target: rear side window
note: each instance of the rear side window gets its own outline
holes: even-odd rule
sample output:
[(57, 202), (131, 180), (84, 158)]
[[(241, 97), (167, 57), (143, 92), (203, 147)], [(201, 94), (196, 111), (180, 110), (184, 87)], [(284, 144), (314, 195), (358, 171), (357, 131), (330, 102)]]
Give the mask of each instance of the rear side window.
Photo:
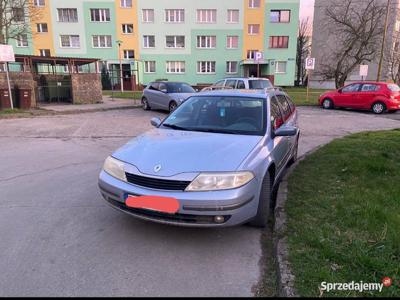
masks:
[(291, 109), (289, 103), (284, 95), (277, 95), (278, 102), (282, 109), (282, 113), (283, 113), (284, 120), (286, 120), (290, 117), (291, 113)]
[(375, 84), (363, 84), (362, 88), (361, 89), (362, 92), (374, 92), (379, 90), (380, 88), (380, 86)]
[(396, 84), (389, 84), (388, 86), (389, 90), (391, 90), (393, 92), (400, 92), (400, 87)]
[(246, 88), (245, 85), (244, 81), (240, 80), (239, 80), (237, 85), (237, 89), (245, 89)]
[(274, 130), (278, 129), (283, 123), (283, 119), (280, 107), (279, 106), (277, 99), (274, 97), (272, 97), (271, 100), (271, 125)]

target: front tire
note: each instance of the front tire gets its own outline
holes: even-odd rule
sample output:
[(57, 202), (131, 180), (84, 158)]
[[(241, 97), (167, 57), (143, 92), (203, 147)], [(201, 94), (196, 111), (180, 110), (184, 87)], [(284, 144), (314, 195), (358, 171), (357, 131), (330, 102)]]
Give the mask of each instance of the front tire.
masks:
[(322, 103), (322, 107), (325, 109), (333, 109), (334, 107), (333, 101), (331, 99), (327, 98), (325, 99), (324, 99)]
[(151, 108), (146, 97), (143, 97), (142, 100), (142, 106), (145, 111), (147, 111), (151, 110)]
[(256, 216), (248, 223), (252, 226), (260, 228), (265, 228), (267, 225), (269, 217), (271, 199), (272, 197), (271, 189), (272, 191), (272, 183), (271, 176), (269, 172), (268, 171), (263, 180), (261, 191), (259, 199), (258, 208)]
[(384, 103), (380, 102), (377, 102), (373, 104), (371, 110), (372, 108), (372, 112), (376, 114), (381, 114), (386, 111), (386, 107)]

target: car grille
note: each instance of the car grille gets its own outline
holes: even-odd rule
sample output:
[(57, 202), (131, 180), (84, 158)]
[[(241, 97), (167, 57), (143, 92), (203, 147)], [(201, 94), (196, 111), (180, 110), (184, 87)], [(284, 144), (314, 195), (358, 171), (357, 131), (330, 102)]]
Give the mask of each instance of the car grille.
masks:
[(192, 182), (188, 181), (184, 181), (170, 180), (154, 178), (136, 175), (134, 174), (126, 173), (127, 180), (129, 183), (144, 187), (145, 187), (162, 190), (168, 190), (181, 191), (185, 190), (187, 186)]

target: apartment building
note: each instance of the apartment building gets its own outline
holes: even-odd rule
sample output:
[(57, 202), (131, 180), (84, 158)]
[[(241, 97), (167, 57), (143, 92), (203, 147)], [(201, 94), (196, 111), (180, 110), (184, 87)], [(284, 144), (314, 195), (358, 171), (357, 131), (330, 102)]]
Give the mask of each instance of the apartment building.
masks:
[[(118, 75), (121, 58), (123, 67), (124, 77), (135, 75), (136, 82), (146, 84), (152, 80), (163, 79), (185, 81), (193, 85), (212, 83), (224, 77), (243, 76), (257, 76), (268, 77), (280, 86), (291, 86), (294, 82), (299, 9), (299, 0), (170, 0), (166, 1), (158, 0), (32, 0), (37, 10), (41, 11), (40, 18), (31, 21), (32, 34), (20, 37), (12, 42), (16, 53), (46, 56), (62, 56), (86, 58), (100, 58), (108, 68)], [(261, 52), (263, 56), (256, 61), (255, 57), (257, 52)]]

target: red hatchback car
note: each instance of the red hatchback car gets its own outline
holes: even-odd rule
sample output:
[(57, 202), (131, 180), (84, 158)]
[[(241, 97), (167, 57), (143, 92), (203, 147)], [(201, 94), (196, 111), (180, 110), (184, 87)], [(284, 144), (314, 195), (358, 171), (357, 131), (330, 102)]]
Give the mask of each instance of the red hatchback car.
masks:
[(336, 91), (327, 92), (321, 95), (319, 99), (319, 104), (326, 109), (331, 109), (337, 107), (351, 108), (363, 110), (372, 110), (375, 114), (380, 114), (384, 112), (394, 112), (400, 109), (400, 88), (397, 84), (377, 82), (367, 82), (357, 82), (346, 86)]

